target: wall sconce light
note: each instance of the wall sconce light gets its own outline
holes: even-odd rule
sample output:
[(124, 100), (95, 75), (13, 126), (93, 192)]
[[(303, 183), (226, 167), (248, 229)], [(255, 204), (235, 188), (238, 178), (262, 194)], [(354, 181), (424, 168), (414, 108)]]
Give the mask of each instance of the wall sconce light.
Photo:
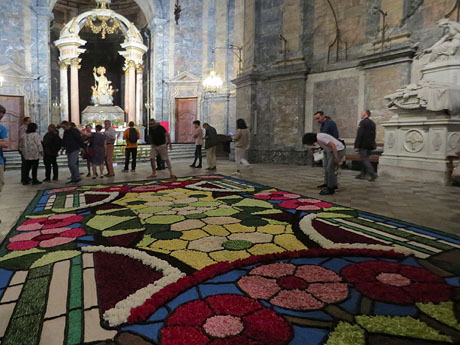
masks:
[(52, 107), (56, 109), (57, 109), (61, 107), (61, 103), (60, 103), (58, 98), (56, 97), (55, 97), (52, 103)]

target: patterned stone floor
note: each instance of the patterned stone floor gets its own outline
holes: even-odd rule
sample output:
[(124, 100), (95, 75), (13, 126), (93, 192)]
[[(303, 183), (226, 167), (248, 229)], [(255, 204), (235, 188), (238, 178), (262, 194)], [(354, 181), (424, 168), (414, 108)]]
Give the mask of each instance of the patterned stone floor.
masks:
[[(460, 234), (460, 188), (382, 178), (373, 183), (355, 179), (356, 171), (342, 170), (339, 182), (339, 191), (334, 195), (321, 197), (321, 199), (370, 212), (391, 217), (429, 227), (449, 233)], [(252, 167), (242, 172), (241, 178), (247, 180), (301, 194), (307, 196), (318, 197), (317, 185), (322, 183), (322, 168), (305, 166), (259, 164)], [(19, 182), (19, 170), (8, 170), (5, 174), (6, 184), (0, 196), (0, 240), (2, 240), (32, 199), (37, 190), (57, 186), (63, 186), (69, 176), (68, 168), (63, 167), (60, 171), (60, 182), (52, 184), (44, 184), (37, 186), (22, 186)], [(150, 174), (150, 168), (148, 164), (143, 163), (138, 165), (136, 173), (122, 173), (120, 166), (116, 167), (116, 176), (109, 179), (105, 178), (103, 183), (142, 180)], [(174, 171), (179, 176), (186, 176), (197, 175), (204, 172), (204, 170), (189, 168), (190, 161), (179, 160), (173, 162)], [(218, 168), (217, 173), (229, 175), (235, 171), (234, 163), (227, 161), (218, 161)], [(82, 184), (101, 183), (100, 179), (94, 180), (84, 177)], [(158, 173), (159, 178), (164, 178), (168, 176), (167, 172), (162, 171)], [(43, 178), (44, 171), (39, 169), (39, 177)], [(81, 169), (85, 174), (87, 169)]]

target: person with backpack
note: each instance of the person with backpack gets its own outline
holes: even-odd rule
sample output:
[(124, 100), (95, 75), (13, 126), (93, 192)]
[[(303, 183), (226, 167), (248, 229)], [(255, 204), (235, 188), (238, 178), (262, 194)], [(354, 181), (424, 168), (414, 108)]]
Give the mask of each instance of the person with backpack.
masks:
[(138, 140), (140, 137), (140, 133), (138, 129), (134, 128), (134, 123), (132, 120), (129, 124), (129, 128), (124, 131), (123, 139), (126, 141), (125, 154), (125, 164), (123, 172), (129, 172), (129, 166), (130, 156), (132, 156), (131, 172), (134, 172), (136, 168), (136, 161), (138, 144)]

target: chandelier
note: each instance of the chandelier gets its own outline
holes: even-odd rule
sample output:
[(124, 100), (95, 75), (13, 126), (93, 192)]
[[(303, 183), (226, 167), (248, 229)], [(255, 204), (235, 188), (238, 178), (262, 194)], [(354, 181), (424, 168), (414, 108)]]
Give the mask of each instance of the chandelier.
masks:
[(209, 75), (203, 82), (203, 88), (205, 92), (214, 93), (215, 93), (222, 88), (223, 84), (223, 80), (218, 76), (217, 76), (215, 71), (211, 70)]

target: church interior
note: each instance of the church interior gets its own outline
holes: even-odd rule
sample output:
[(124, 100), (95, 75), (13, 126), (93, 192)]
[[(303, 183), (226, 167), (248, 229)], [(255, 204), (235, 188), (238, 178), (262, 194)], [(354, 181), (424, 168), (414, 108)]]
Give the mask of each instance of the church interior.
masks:
[[(7, 345), (301, 345), (424, 345), (460, 343), (460, 31), (460, 0), (0, 0), (0, 311), (0, 344)], [(36, 135), (43, 143), (51, 124), (62, 126), (60, 136), (68, 134), (67, 122), (92, 138), (108, 120), (115, 135), (107, 163), (108, 126), (104, 128), (106, 163), (116, 172), (91, 178), (90, 159), (81, 153), (76, 164), (82, 178), (75, 182), (68, 148), (57, 153), (59, 180), (49, 182), (49, 171), (43, 183), (23, 184), (24, 136)], [(129, 172), (129, 134), (133, 124), (139, 134), (135, 144), (137, 161)], [(164, 127), (166, 143), (155, 144), (156, 128)], [(372, 136), (372, 148), (357, 143), (363, 134)], [(45, 161), (40, 157), (37, 178), (45, 178)], [(35, 130), (20, 131), (28, 118), (37, 126)], [(202, 144), (204, 164), (194, 165)], [(213, 134), (209, 128), (215, 129), (218, 144), (211, 144)], [(241, 144), (241, 133), (247, 133), (247, 144)], [(167, 161), (166, 170), (160, 171), (160, 160)], [(326, 129), (333, 122), (337, 136)], [(312, 143), (304, 138), (314, 132)], [(171, 143), (164, 153), (158, 148)]]

